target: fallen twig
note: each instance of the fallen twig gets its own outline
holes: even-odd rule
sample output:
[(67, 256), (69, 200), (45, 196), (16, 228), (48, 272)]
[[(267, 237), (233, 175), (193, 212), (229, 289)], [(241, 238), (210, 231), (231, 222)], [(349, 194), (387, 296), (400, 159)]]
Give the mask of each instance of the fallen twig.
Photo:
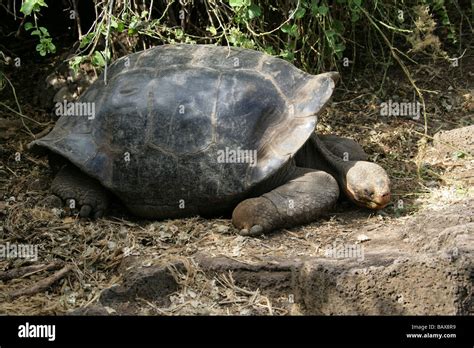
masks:
[(46, 290), (54, 283), (66, 275), (72, 269), (72, 265), (67, 265), (49, 277), (37, 282), (36, 284), (28, 288), (15, 291), (9, 294), (9, 298), (14, 298), (26, 295), (33, 295), (37, 293), (42, 292)]
[(26, 266), (6, 271), (0, 272), (0, 280), (5, 281), (22, 277), (25, 277), (38, 272), (43, 271), (51, 271), (56, 270), (62, 267), (64, 263), (62, 262), (57, 261), (47, 264), (42, 264)]

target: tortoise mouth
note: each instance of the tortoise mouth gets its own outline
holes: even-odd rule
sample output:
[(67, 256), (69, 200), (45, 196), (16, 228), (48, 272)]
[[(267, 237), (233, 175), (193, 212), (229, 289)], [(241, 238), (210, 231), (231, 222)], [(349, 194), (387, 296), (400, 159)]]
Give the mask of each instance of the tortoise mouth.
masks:
[(356, 205), (367, 208), (375, 210), (379, 210), (384, 208), (390, 203), (391, 197), (390, 192), (383, 193), (372, 198), (357, 194), (348, 187), (346, 187), (346, 193), (350, 200), (354, 202)]
[(384, 208), (389, 204), (390, 200), (389, 198), (388, 200), (378, 201), (370, 201), (365, 204), (368, 208), (376, 210), (379, 210)]
[(390, 203), (391, 199), (391, 194), (390, 192), (386, 192), (378, 197), (376, 201), (372, 201), (377, 205), (378, 208), (375, 209), (381, 209), (385, 207)]

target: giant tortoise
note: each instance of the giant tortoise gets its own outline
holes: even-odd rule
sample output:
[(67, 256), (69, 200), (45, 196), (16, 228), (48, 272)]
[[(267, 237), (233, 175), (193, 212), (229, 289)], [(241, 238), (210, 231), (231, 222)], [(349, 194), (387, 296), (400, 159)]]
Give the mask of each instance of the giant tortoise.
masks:
[(100, 78), (91, 85), (75, 105), (91, 104), (95, 114), (84, 115), (72, 112), (63, 114), (49, 134), (33, 142), (31, 146), (45, 148), (63, 161), (52, 184), (52, 192), (67, 204), (74, 203), (81, 217), (100, 217), (105, 213), (112, 197), (118, 197), (131, 212), (140, 217), (154, 219), (217, 215), (232, 211), (232, 222), (241, 234), (254, 235), (314, 221), (336, 203), (341, 189), (349, 199), (362, 206), (374, 209), (384, 208), (390, 200), (389, 178), (379, 165), (368, 162), (362, 148), (352, 140), (331, 136), (322, 137), (315, 134), (317, 115), (329, 100), (334, 89), (337, 73), (307, 74), (285, 61), (253, 50), (205, 45), (181, 45), (160, 46), (120, 58), (109, 67), (107, 82)]

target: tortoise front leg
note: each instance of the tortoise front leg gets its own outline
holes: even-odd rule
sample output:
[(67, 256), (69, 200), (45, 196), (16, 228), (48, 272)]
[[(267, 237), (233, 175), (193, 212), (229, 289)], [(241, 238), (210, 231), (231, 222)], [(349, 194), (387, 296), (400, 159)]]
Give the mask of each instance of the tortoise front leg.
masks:
[(243, 201), (233, 210), (232, 221), (234, 226), (240, 230), (240, 234), (245, 235), (256, 235), (269, 232), (277, 229), (305, 224), (313, 221), (333, 207), (337, 201), (339, 194), (339, 189), (336, 180), (329, 174), (325, 172), (306, 168), (297, 168), (294, 175), (288, 182), (261, 196), (256, 198), (251, 198)]

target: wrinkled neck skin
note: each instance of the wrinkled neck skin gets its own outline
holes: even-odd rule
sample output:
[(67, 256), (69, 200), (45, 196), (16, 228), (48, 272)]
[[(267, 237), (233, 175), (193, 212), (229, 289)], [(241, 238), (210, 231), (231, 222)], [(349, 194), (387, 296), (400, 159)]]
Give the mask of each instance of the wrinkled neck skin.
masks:
[(336, 179), (341, 189), (347, 194), (347, 188), (346, 175), (350, 168), (356, 164), (356, 161), (345, 161), (338, 157), (328, 150), (322, 141), (318, 138), (316, 134), (313, 134), (304, 145), (297, 153), (295, 157), (296, 166), (321, 170), (329, 173)]

